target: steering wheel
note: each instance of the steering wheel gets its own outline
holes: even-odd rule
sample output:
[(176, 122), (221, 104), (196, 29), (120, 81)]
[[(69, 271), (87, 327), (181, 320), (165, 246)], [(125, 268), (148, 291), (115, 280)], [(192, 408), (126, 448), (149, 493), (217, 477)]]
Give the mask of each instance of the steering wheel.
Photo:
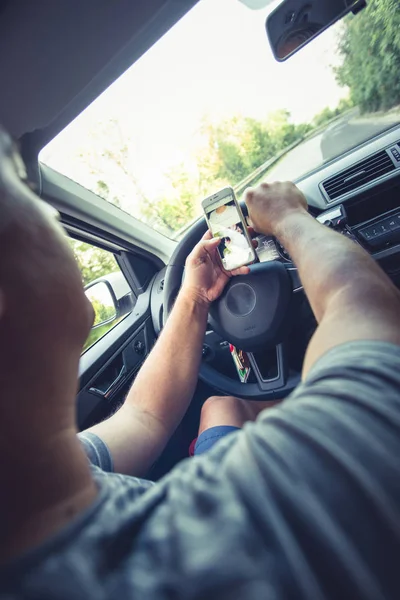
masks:
[[(226, 341), (247, 352), (255, 379), (255, 383), (242, 383), (223, 374), (202, 359), (199, 378), (225, 395), (232, 395), (253, 400), (269, 400), (286, 397), (300, 381), (300, 373), (290, 369), (287, 363), (285, 348), (285, 338), (290, 325), (293, 293), (302, 289), (297, 270), (292, 263), (270, 261), (251, 265), (249, 274), (232, 277), (226, 286), (223, 293), (210, 307), (208, 323), (209, 327), (205, 335), (203, 355), (208, 353), (215, 354), (215, 348)], [(205, 219), (201, 219), (190, 228), (178, 244), (167, 267), (164, 285), (164, 323), (168, 316), (181, 286), (186, 258), (206, 231), (207, 225)], [(254, 355), (255, 351), (269, 351), (276, 349), (277, 368), (272, 379), (267, 379), (260, 369)], [(242, 205), (243, 213), (247, 212), (246, 207)]]

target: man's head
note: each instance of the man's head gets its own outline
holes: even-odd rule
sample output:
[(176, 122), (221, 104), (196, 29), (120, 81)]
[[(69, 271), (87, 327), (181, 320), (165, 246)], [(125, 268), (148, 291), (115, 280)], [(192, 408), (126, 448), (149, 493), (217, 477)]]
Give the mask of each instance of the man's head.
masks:
[(38, 414), (43, 410), (42, 402), (49, 402), (49, 398), (42, 397), (47, 394), (53, 397), (54, 403), (60, 402), (76, 388), (78, 362), (81, 349), (92, 323), (92, 309), (84, 294), (80, 273), (61, 227), (46, 209), (44, 204), (21, 180), (22, 163), (8, 135), (0, 127), (0, 368), (0, 383), (1, 387), (0, 414), (3, 428), (8, 419), (11, 426), (18, 413), (22, 417), (24, 411), (35, 402)]

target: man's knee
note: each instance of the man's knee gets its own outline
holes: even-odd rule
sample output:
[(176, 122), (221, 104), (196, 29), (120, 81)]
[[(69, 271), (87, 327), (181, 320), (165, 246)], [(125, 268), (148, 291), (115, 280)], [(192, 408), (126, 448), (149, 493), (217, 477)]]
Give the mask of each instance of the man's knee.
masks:
[(211, 427), (223, 425), (229, 425), (241, 427), (245, 421), (249, 419), (248, 412), (246, 406), (246, 401), (233, 396), (212, 396), (204, 402), (201, 411), (200, 428), (200, 432)]
[(222, 410), (222, 411), (226, 410), (228, 405), (239, 406), (246, 401), (239, 398), (232, 396), (210, 396), (204, 403), (202, 407), (202, 413), (208, 414), (208, 413)]

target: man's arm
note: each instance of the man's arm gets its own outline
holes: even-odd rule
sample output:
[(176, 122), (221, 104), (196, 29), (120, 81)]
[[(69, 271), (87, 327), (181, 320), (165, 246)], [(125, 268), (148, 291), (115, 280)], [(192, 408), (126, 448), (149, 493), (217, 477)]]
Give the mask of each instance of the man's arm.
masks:
[(252, 222), (257, 231), (276, 236), (288, 251), (297, 267), (306, 293), (319, 325), (308, 347), (303, 369), (303, 378), (318, 358), (330, 348), (348, 341), (367, 339), (386, 341), (400, 344), (400, 294), (386, 275), (370, 256), (358, 245), (321, 224), (308, 214), (305, 197), (292, 183), (263, 184), (254, 190), (247, 190), (246, 201)]
[(221, 294), (231, 274), (247, 273), (249, 267), (242, 267), (229, 274), (223, 270), (217, 253), (218, 239), (212, 239), (208, 232), (187, 259), (185, 273), (185, 280), (170, 316), (154, 348), (140, 370), (122, 408), (109, 419), (89, 429), (106, 443), (112, 455), (115, 471), (128, 474), (143, 475), (158, 457), (187, 410), (196, 386), (201, 355), (202, 345), (206, 327), (209, 304)]

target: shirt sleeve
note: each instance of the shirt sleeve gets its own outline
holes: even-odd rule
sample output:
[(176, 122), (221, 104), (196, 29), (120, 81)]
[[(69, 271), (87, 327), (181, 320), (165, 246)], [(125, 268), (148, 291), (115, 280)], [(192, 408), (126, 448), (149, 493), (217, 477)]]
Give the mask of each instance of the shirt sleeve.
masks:
[(189, 597), (280, 598), (359, 598), (375, 600), (397, 597), (399, 584), (398, 560), (400, 544), (400, 347), (390, 344), (374, 342), (354, 342), (335, 348), (322, 357), (294, 393), (279, 406), (264, 411), (256, 422), (224, 439), (207, 454), (182, 462), (157, 488), (160, 504), (143, 523), (142, 538), (151, 552), (132, 557), (132, 561), (158, 574), (157, 587), (167, 583), (173, 589), (179, 589), (183, 582), (197, 593)]
[(106, 472), (114, 472), (112, 457), (108, 447), (99, 436), (91, 432), (86, 431), (78, 434), (78, 437), (91, 464), (101, 469)]

